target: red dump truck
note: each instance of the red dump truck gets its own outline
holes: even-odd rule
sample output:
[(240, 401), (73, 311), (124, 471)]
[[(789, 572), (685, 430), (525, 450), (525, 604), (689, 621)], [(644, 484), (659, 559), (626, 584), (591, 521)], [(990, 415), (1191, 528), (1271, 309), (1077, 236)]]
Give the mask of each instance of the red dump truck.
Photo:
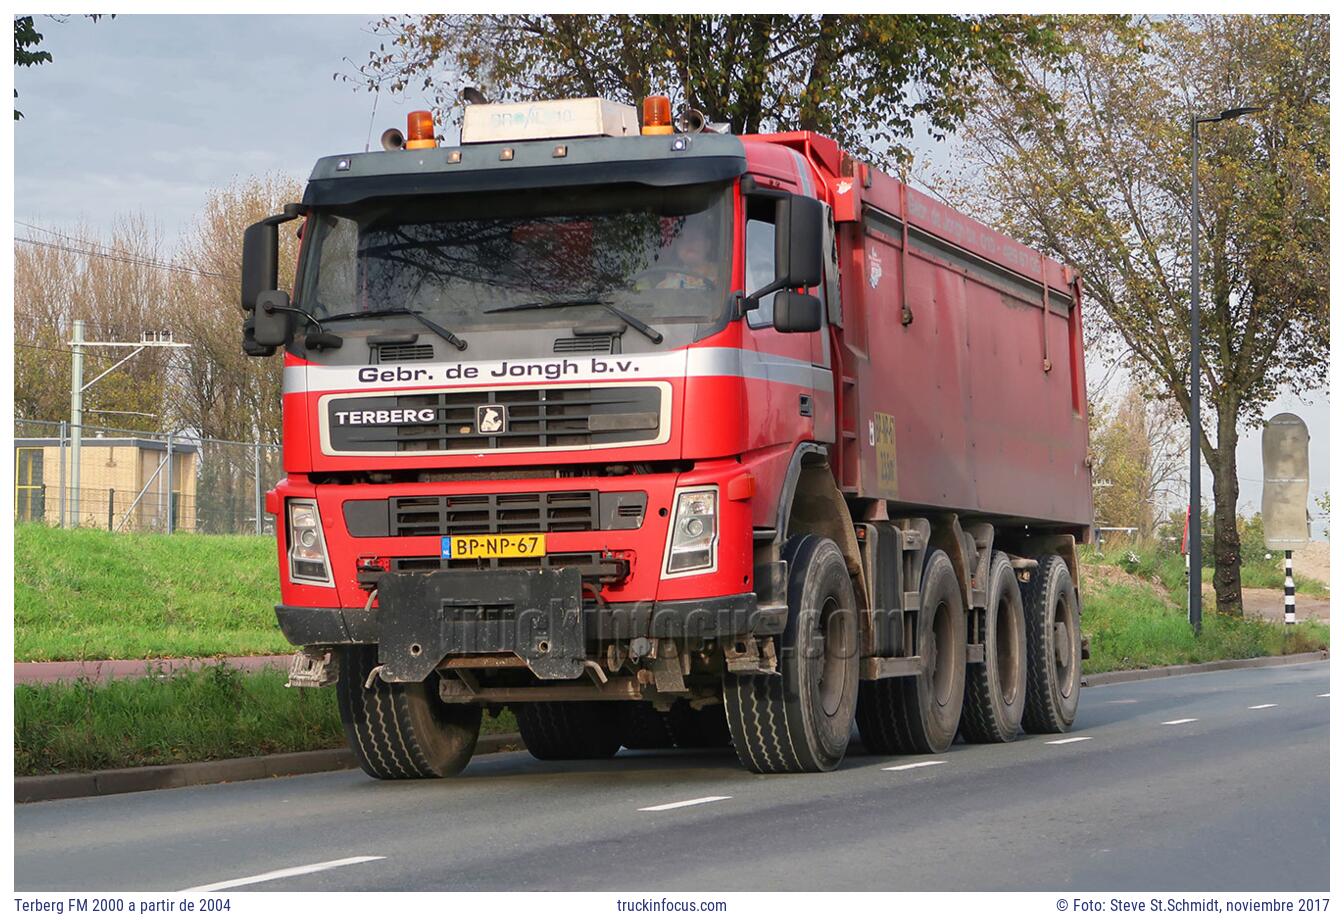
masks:
[[(241, 266), (245, 350), (260, 357), (283, 350), (284, 471), (266, 506), (277, 517), (281, 630), (296, 647), (291, 686), (336, 685), (346, 735), (365, 772), (379, 778), (443, 777), (463, 770), (475, 747), (483, 713), (512, 709), (529, 752), (541, 759), (607, 758), (623, 747), (732, 746), (744, 767), (760, 773), (830, 771), (844, 758), (854, 724), (870, 752), (943, 752), (958, 736), (975, 743), (1069, 730), (1077, 711), (1083, 646), (1075, 543), (1089, 539), (1092, 515), (1079, 281), (1076, 272), (911, 189), (810, 131), (734, 137), (691, 111), (675, 122), (658, 96), (642, 111), (598, 99), (467, 106), (459, 143), (443, 144), (426, 112), (384, 135), (384, 150), (319, 159), (301, 201), (246, 230)], [(294, 291), (276, 290), (277, 227), (296, 219), (302, 242)]]

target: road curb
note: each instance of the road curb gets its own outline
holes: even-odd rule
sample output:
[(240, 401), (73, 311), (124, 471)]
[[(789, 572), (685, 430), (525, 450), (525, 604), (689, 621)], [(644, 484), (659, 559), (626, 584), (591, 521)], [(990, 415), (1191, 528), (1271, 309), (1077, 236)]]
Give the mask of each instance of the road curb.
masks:
[[(195, 785), (234, 782), (352, 769), (359, 765), (348, 748), (266, 755), (204, 762), (125, 768), (90, 772), (15, 777), (15, 803), (29, 803), (71, 798), (160, 790)], [(475, 755), (490, 754), (522, 747), (521, 734), (514, 733), (481, 736), (475, 750)]]
[(14, 663), (14, 685), (39, 685), (80, 680), (103, 683), (119, 679), (153, 677), (166, 677), (178, 672), (197, 670), (222, 664), (250, 673), (271, 669), (287, 671), (292, 655), (254, 655), (250, 656), (233, 656), (116, 660), (87, 660)]
[[(242, 781), (350, 769), (357, 767), (354, 757), (347, 749), (332, 749), (204, 762), (15, 778), (15, 803), (29, 803), (71, 798), (167, 789), (193, 785)], [(1105, 672), (1084, 677), (1083, 685), (1088, 687), (1225, 670), (1296, 665), (1329, 659), (1328, 650), (1284, 656), (1227, 660), (1126, 671)], [(482, 735), (474, 751), (478, 756), (522, 747), (521, 734)]]
[(1245, 659), (1233, 659), (1182, 665), (1165, 666), (1143, 669), (1107, 672), (1085, 676), (1083, 680), (1083, 687), (1094, 687), (1127, 682), (1226, 670), (1286, 666), (1329, 659), (1328, 649), (1313, 652)]

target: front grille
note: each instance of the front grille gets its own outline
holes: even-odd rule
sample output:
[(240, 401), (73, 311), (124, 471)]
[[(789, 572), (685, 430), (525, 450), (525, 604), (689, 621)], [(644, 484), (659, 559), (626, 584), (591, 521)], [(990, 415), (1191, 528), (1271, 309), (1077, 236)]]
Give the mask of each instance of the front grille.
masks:
[(396, 536), (488, 534), (503, 533), (569, 532), (593, 530), (598, 514), (598, 493), (594, 491), (453, 496), (406, 497), (390, 499), (393, 531)]
[(641, 527), (648, 499), (645, 492), (601, 492), (594, 490), (461, 495), (399, 496), (383, 500), (354, 500), (345, 502), (343, 508), (348, 532), (355, 537), (474, 535), (478, 534), (583, 532), (597, 530), (629, 530)]
[(662, 389), (652, 386), (558, 387), (417, 393), (384, 396), (333, 398), (327, 404), (328, 447), (332, 453), (389, 454), (416, 452), (466, 452), (550, 448), (558, 449), (656, 442), (660, 433)]

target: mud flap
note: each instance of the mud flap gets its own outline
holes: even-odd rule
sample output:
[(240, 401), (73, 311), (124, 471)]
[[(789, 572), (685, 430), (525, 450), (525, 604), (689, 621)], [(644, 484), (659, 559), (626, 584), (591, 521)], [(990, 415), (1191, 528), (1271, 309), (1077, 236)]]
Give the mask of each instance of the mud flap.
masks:
[(379, 580), (380, 637), (379, 652), (382, 679), (393, 682), (417, 682), (426, 679), (445, 656), (478, 653), (517, 653), (536, 676), (545, 679), (574, 679), (583, 675), (584, 642), (581, 577), (577, 567), (387, 574)]

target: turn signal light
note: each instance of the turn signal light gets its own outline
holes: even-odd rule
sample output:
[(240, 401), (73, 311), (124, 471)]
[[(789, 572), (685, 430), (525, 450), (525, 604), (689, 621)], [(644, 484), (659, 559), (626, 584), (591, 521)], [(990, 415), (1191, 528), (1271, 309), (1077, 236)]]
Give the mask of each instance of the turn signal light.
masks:
[(423, 110), (409, 112), (407, 119), (407, 128), (405, 144), (406, 149), (422, 149), (436, 146), (434, 121), (431, 112)]
[(668, 96), (648, 96), (643, 101), (643, 114), (641, 134), (646, 135), (667, 135), (673, 133), (670, 100)]

